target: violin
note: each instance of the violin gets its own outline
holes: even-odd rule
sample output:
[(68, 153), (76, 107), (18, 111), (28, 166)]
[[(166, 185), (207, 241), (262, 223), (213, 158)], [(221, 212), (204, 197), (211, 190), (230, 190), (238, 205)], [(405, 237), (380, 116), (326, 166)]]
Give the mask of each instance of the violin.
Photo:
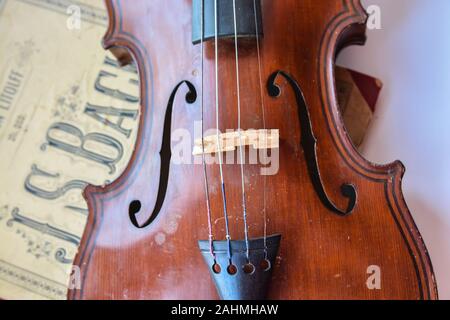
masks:
[[(337, 102), (334, 75), (335, 56), (347, 45), (364, 45), (367, 16), (359, 0), (106, 0), (110, 21), (104, 44), (124, 65), (135, 61), (139, 71), (141, 100), (139, 132), (132, 160), (120, 178), (109, 185), (100, 187), (88, 186), (84, 192), (90, 214), (75, 264), (81, 268), (82, 289), (69, 291), (69, 299), (227, 299), (240, 300), (287, 299), (437, 299), (437, 290), (431, 262), (424, 243), (403, 198), (401, 184), (405, 169), (401, 162), (378, 166), (363, 158), (354, 147), (345, 129)], [(116, 126), (124, 126), (120, 118)]]

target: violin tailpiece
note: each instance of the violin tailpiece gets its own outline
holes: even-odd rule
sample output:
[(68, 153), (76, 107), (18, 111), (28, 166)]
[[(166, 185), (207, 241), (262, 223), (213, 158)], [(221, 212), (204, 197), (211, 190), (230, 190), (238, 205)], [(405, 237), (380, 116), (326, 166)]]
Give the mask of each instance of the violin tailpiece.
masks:
[(231, 240), (231, 265), (228, 253), (228, 241), (213, 241), (213, 249), (214, 255), (211, 254), (211, 249), (209, 240), (202, 240), (198, 242), (201, 252), (216, 286), (219, 296), (224, 300), (262, 300), (266, 298), (267, 293), (272, 275), (273, 268), (280, 244), (281, 238), (281, 234), (276, 234), (266, 238), (266, 242), (263, 238), (250, 239), (248, 244), (249, 252), (247, 257), (247, 248), (245, 240)]

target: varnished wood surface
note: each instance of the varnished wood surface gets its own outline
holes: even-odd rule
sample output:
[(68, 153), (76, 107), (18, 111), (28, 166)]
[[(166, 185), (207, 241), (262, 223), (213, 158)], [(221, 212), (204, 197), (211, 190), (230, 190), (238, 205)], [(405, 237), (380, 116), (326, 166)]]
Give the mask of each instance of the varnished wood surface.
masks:
[[(345, 208), (347, 201), (340, 193), (340, 186), (345, 183), (354, 184), (358, 195), (355, 211), (344, 218), (328, 210), (320, 200), (311, 182), (300, 141), (300, 127), (294, 93), (286, 81), (280, 78), (281, 95), (274, 99), (265, 92), (266, 127), (280, 129), (280, 169), (277, 175), (267, 177), (267, 197), (268, 233), (279, 233), (283, 236), (269, 294), (269, 299), (437, 299), (437, 292), (431, 263), (424, 244), (402, 196), (401, 185), (404, 168), (400, 162), (379, 166), (369, 163), (357, 153), (346, 134), (336, 103), (333, 69), (336, 51), (347, 45), (364, 43), (365, 14), (358, 0), (262, 0), (264, 35), (261, 46), (264, 82), (274, 71), (285, 70), (300, 84), (305, 96), (317, 145), (317, 159), (325, 190), (339, 207)], [(159, 216), (146, 228), (138, 229), (132, 225), (128, 216), (128, 204), (138, 198), (143, 204), (140, 220), (145, 221), (153, 210), (159, 181), (159, 156), (165, 112), (169, 98), (175, 86), (185, 79), (192, 82), (199, 92), (201, 80), (200, 48), (191, 44), (191, 0), (107, 0), (111, 20), (104, 47), (125, 47), (131, 52), (139, 68), (141, 83), (142, 111), (136, 150), (127, 170), (118, 180), (106, 187), (90, 187), (84, 192), (90, 207), (89, 221), (76, 262), (82, 273), (82, 289), (69, 292), (71, 299), (217, 299), (217, 293), (198, 249), (197, 241), (208, 237), (201, 165), (171, 165), (166, 198)], [(245, 40), (239, 44), (243, 130), (263, 128), (255, 41)], [(234, 43), (220, 43), (220, 130), (237, 128)], [(262, 235), (263, 177), (259, 175), (259, 166), (246, 166), (246, 173), (250, 235), (255, 238)], [(224, 171), (230, 215), (230, 226), (233, 239), (242, 239), (244, 231), (240, 207), (240, 166), (226, 165)], [(201, 119), (200, 99), (189, 105), (183, 98), (188, 89), (183, 86), (175, 99), (172, 127), (194, 130), (194, 122)], [(205, 50), (205, 128), (215, 128), (214, 93), (214, 45), (207, 42)], [(214, 232), (217, 238), (224, 239), (218, 166), (208, 166)], [(371, 265), (381, 266), (382, 290), (368, 290), (366, 269)]]

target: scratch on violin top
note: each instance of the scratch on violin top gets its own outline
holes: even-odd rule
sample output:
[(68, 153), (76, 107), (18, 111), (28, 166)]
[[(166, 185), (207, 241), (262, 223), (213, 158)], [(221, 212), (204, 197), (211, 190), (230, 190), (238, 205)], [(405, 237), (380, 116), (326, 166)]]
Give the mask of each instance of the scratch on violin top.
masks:
[(159, 245), (161, 245), (165, 243), (166, 239), (166, 235), (164, 233), (160, 232), (157, 234), (156, 234), (155, 238), (155, 242)]

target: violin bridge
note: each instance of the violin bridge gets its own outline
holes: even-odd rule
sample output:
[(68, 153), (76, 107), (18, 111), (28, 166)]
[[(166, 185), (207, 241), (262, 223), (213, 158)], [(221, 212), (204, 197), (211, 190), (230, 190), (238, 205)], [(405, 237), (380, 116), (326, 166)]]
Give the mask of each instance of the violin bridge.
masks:
[(202, 147), (202, 139), (195, 140), (193, 151), (194, 156), (205, 154), (213, 154), (219, 152), (227, 152), (236, 150), (238, 147), (251, 146), (255, 149), (272, 149), (279, 148), (279, 129), (260, 129), (258, 130), (252, 129), (250, 130), (241, 130), (240, 135), (238, 131), (228, 132), (220, 134), (218, 138), (216, 135), (207, 136), (203, 138), (204, 144)]

